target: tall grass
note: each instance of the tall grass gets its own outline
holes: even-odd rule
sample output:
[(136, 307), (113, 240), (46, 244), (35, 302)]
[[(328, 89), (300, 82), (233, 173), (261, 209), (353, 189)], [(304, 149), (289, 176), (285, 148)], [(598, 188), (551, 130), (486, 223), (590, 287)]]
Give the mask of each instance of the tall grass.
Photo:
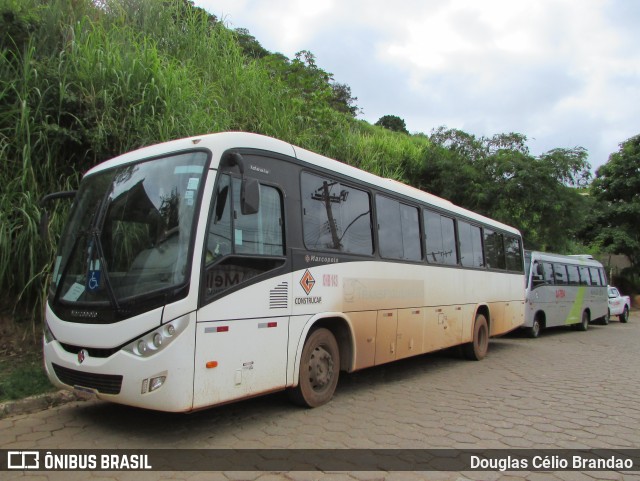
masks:
[(82, 172), (99, 162), (138, 147), (180, 137), (227, 130), (241, 130), (271, 135), (388, 177), (404, 180), (413, 163), (421, 161), (425, 142), (375, 128), (337, 112), (321, 99), (312, 102), (259, 63), (244, 56), (233, 32), (198, 9), (191, 8), (181, 0), (158, 2), (154, 0), (0, 0), (0, 114), (0, 293), (0, 307), (20, 307), (32, 320), (40, 318), (55, 241), (67, 209), (63, 202), (53, 210), (50, 227), (53, 242), (38, 237), (39, 199), (47, 193), (76, 188)]

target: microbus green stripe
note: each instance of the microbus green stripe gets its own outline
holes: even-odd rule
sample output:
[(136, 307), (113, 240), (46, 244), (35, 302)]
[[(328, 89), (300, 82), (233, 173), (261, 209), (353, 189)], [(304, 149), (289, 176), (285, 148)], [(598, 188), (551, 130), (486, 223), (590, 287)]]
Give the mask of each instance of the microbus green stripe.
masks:
[(582, 308), (586, 290), (585, 286), (578, 287), (575, 299), (568, 316), (564, 324), (574, 324), (581, 321), (582, 312)]

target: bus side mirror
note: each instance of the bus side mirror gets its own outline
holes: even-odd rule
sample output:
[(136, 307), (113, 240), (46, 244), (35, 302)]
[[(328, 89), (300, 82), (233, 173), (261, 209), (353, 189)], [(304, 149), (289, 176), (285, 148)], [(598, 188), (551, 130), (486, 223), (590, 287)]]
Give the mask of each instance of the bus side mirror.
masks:
[(258, 214), (260, 205), (260, 183), (255, 179), (245, 178), (242, 180), (241, 193), (241, 213), (244, 215)]
[(52, 200), (56, 200), (66, 198), (74, 199), (78, 191), (63, 191), (46, 195), (40, 200), (39, 204), (42, 209), (41, 215), (39, 223), (39, 233), (41, 238), (48, 240), (48, 231), (49, 217), (48, 212), (46, 208), (47, 203)]

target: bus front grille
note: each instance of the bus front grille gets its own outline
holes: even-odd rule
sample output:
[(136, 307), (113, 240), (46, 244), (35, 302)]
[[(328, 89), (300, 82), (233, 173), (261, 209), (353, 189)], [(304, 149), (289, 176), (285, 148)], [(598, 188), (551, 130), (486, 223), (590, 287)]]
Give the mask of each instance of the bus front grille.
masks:
[(76, 386), (94, 389), (100, 393), (116, 395), (120, 393), (123, 375), (110, 375), (90, 373), (75, 370), (63, 367), (53, 363), (52, 365), (56, 375), (62, 383), (72, 386)]

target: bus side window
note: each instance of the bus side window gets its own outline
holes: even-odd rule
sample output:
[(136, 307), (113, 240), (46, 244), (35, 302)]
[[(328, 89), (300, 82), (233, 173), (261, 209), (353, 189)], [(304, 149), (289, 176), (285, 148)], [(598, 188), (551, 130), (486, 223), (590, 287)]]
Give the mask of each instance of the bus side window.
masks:
[(569, 283), (571, 285), (579, 285), (580, 283), (580, 278), (578, 266), (571, 265), (567, 266), (567, 267)]
[(449, 265), (454, 265), (458, 264), (454, 221), (453, 219), (428, 210), (423, 210), (423, 217), (425, 229), (425, 242), (427, 253), (427, 261), (431, 263)]
[(330, 250), (367, 255), (373, 255), (373, 246), (371, 208), (371, 201), (369, 195), (366, 191), (342, 184), (335, 180), (309, 173), (303, 172), (301, 178), (301, 190), (303, 213), (303, 230), (305, 246), (310, 249)]
[(506, 269), (510, 271), (518, 272), (522, 272), (523, 268), (523, 263), (520, 243), (520, 239), (510, 236), (506, 235), (504, 238), (505, 245), (506, 263)]
[(505, 270), (506, 266), (504, 246), (503, 235), (500, 233), (492, 231), (488, 229), (484, 229), (484, 240), (485, 256), (487, 267), (491, 268)]
[(555, 285), (568, 285), (568, 281), (567, 272), (565, 265), (561, 264), (553, 264), (554, 275), (555, 279)]
[(579, 268), (580, 272), (580, 283), (583, 285), (591, 285), (591, 282), (588, 267), (581, 267)]
[(541, 285), (545, 283), (544, 280), (544, 268), (542, 264), (536, 261), (533, 266), (532, 273), (532, 284), (534, 288)]
[(241, 190), (241, 180), (224, 175), (220, 179), (214, 197), (215, 204), (210, 216), (205, 256), (206, 271), (203, 284), (205, 299), (208, 301), (227, 290), (246, 282), (268, 271), (281, 267), (285, 263), (284, 222), (282, 195), (278, 189), (265, 185), (260, 185), (260, 205), (257, 213), (242, 214), (240, 194)]
[(482, 236), (480, 227), (474, 226), (462, 221), (458, 221), (458, 228), (460, 252), (460, 261), (462, 266), (469, 267), (484, 267), (484, 257), (482, 247)]
[(553, 266), (551, 263), (545, 262), (543, 263), (544, 273), (544, 277), (545, 283), (549, 285), (553, 285), (555, 283), (554, 280), (554, 275)]

